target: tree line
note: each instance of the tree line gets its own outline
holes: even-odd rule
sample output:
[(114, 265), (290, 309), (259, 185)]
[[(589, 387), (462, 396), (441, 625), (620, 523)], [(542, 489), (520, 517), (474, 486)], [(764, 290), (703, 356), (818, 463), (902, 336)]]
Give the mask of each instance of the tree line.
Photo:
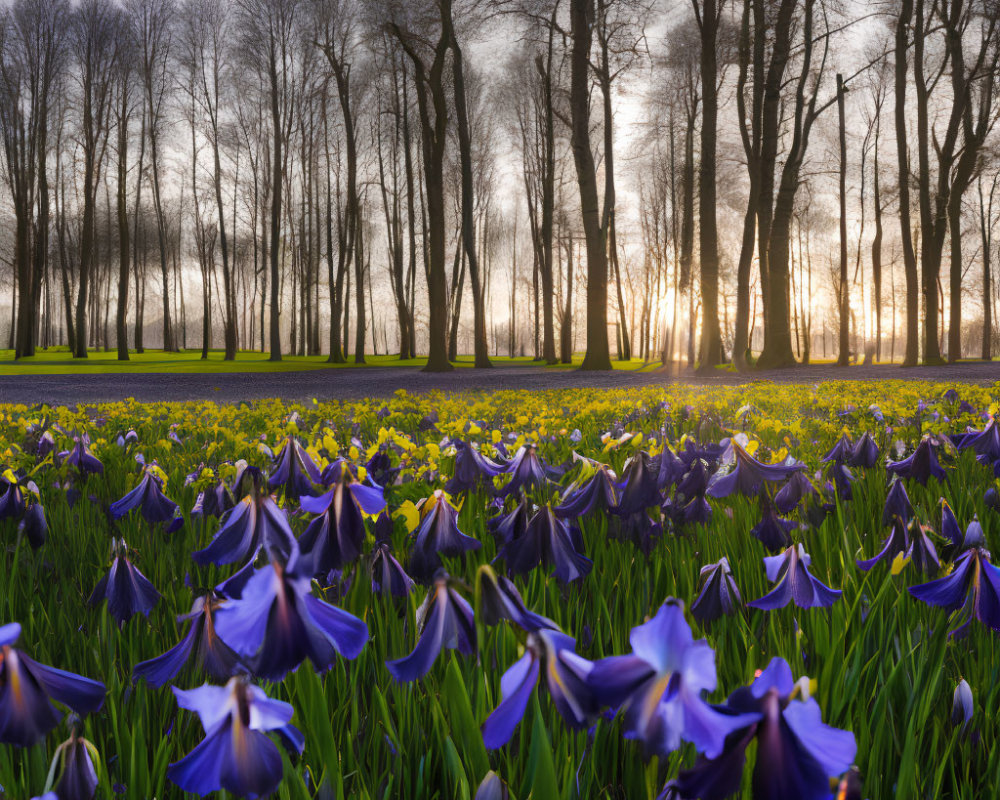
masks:
[(463, 351), (484, 369), (498, 353), (566, 363), (582, 348), (584, 369), (610, 369), (613, 358), (777, 368), (820, 357), (902, 360), (903, 364), (992, 356), (995, 346), (994, 229), (1000, 209), (996, 137), (1000, 7), (986, 0), (894, 0), (865, 4), (820, 0), (11, 0), (0, 18), (0, 132), (5, 193), (0, 208), (0, 331), (18, 359), (62, 343), (81, 359), (93, 348), (115, 349), (121, 361), (155, 342), (167, 351), (221, 345), (227, 360), (248, 349), (362, 362), (371, 354), (426, 355), (427, 370), (447, 370)]

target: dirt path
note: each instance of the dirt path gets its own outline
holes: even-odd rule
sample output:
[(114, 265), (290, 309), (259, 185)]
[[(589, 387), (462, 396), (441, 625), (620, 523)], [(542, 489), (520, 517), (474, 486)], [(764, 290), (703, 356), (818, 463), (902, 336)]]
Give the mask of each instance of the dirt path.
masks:
[(591, 388), (622, 388), (679, 382), (730, 385), (756, 380), (808, 384), (829, 380), (875, 380), (896, 379), (988, 383), (1000, 381), (1000, 363), (965, 363), (953, 366), (905, 368), (890, 366), (856, 366), (844, 369), (823, 365), (741, 375), (725, 372), (706, 378), (683, 371), (679, 374), (616, 371), (608, 373), (592, 373), (534, 368), (508, 368), (480, 371), (463, 368), (447, 374), (428, 374), (409, 368), (351, 368), (266, 374), (169, 374), (0, 376), (0, 403), (68, 405), (84, 402), (117, 401), (131, 396), (139, 401), (204, 399), (228, 402), (276, 397), (292, 400), (386, 397), (401, 388), (413, 393), (437, 390), (461, 392), (475, 390)]

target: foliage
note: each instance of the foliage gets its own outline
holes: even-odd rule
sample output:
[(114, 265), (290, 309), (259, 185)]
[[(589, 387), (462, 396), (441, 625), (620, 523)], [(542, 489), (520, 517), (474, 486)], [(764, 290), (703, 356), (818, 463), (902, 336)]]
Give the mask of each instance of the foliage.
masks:
[[(199, 492), (219, 477), (232, 480), (239, 458), (266, 471), (287, 435), (294, 434), (320, 469), (338, 456), (362, 466), (381, 448), (398, 470), (385, 493), (393, 517), (392, 550), (402, 560), (420, 512), (415, 506), (450, 478), (455, 456), (448, 437), (472, 441), (496, 457), (533, 442), (548, 465), (569, 465), (559, 482), (527, 491), (534, 503), (555, 502), (588, 466), (573, 462), (574, 451), (610, 466), (619, 477), (633, 454), (736, 436), (758, 460), (772, 464), (795, 456), (832, 506), (818, 526), (802, 513), (792, 538), (809, 552), (813, 576), (844, 594), (830, 608), (741, 609), (705, 627), (689, 621), (715, 650), (720, 702), (780, 655), (797, 675), (810, 675), (826, 723), (854, 732), (866, 798), (987, 797), (1000, 782), (1000, 739), (992, 722), (1000, 711), (1000, 668), (994, 632), (973, 622), (965, 639), (949, 640), (950, 614), (915, 600), (906, 589), (925, 580), (910, 564), (879, 565), (864, 573), (854, 563), (877, 552), (889, 530), (881, 522), (888, 488), (884, 463), (912, 452), (922, 437), (982, 428), (996, 410), (997, 389), (964, 386), (959, 401), (940, 384), (836, 382), (814, 386), (691, 387), (415, 396), (400, 391), (389, 401), (337, 403), (118, 403), (74, 408), (0, 406), (0, 463), (35, 483), (48, 520), (48, 540), (34, 551), (14, 519), (1, 522), (5, 585), (0, 622), (21, 622), (20, 646), (35, 659), (103, 681), (108, 691), (104, 709), (83, 719), (81, 733), (99, 752), (100, 796), (171, 797), (166, 766), (191, 750), (203, 734), (193, 716), (178, 709), (169, 690), (132, 682), (132, 668), (176, 645), (182, 633), (173, 619), (191, 609), (192, 587), (211, 587), (233, 574), (234, 567), (197, 567), (189, 555), (209, 542), (219, 521), (189, 514)], [(395, 683), (383, 663), (405, 655), (416, 640), (413, 618), (425, 591), (419, 588), (404, 600), (373, 594), (366, 558), (346, 568), (331, 587), (312, 591), (365, 621), (372, 637), (357, 660), (339, 659), (322, 675), (305, 663), (280, 683), (263, 685), (268, 696), (291, 703), (305, 739), (304, 755), (289, 759), (277, 797), (470, 798), (491, 768), (518, 796), (655, 798), (665, 781), (695, 761), (691, 744), (666, 758), (645, 761), (639, 744), (622, 738), (620, 721), (602, 718), (591, 731), (572, 731), (540, 693), (506, 748), (485, 751), (478, 728), (500, 701), (500, 675), (519, 658), (521, 641), (511, 626), (484, 627), (475, 586), (478, 568), (498, 554), (486, 521), (496, 509), (490, 484), (456, 496), (459, 529), (483, 543), (481, 549), (444, 562), (475, 609), (478, 641), (474, 657), (446, 648), (422, 681)], [(630, 541), (609, 538), (610, 515), (602, 511), (579, 520), (591, 573), (565, 586), (541, 568), (514, 580), (528, 608), (553, 620), (577, 640), (577, 652), (589, 660), (630, 652), (629, 633), (671, 596), (690, 605), (698, 594), (700, 568), (726, 557), (744, 600), (762, 598), (771, 588), (761, 560), (769, 553), (749, 532), (761, 518), (757, 499), (735, 495), (713, 500), (711, 524), (675, 527), (667, 520), (648, 557)], [(997, 485), (990, 466), (943, 440), (938, 452), (948, 478), (905, 484), (917, 519), (940, 533), (940, 499), (945, 497), (963, 527), (978, 514), (989, 547), (1000, 535), (1000, 516), (984, 502), (984, 491)], [(127, 539), (132, 560), (163, 596), (147, 619), (139, 614), (120, 627), (103, 606), (88, 607), (87, 598), (108, 567), (113, 536)], [(172, 534), (134, 514), (113, 522), (104, 509), (136, 486), (143, 474), (139, 457), (165, 477), (163, 491), (184, 510), (184, 526)], [(65, 724), (34, 749), (0, 746), (0, 796), (25, 798), (42, 792), (55, 748), (66, 736)], [(824, 490), (820, 459), (844, 433), (855, 439), (868, 430), (883, 452), (879, 467), (855, 470), (852, 500)], [(105, 473), (81, 479), (58, 453), (84, 432)], [(971, 686), (975, 715), (961, 728), (951, 724), (953, 691), (962, 678)], [(298, 536), (309, 519), (278, 492)], [(184, 690), (200, 685), (204, 678), (188, 666), (173, 683)], [(48, 429), (56, 449), (38, 459), (39, 435)], [(67, 484), (81, 495), (71, 507)], [(132, 429), (138, 441), (117, 441)]]

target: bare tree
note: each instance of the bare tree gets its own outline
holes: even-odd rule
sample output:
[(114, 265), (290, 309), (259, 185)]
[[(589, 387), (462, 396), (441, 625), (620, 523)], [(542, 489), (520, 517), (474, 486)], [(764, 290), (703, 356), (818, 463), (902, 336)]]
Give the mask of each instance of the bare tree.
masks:
[(223, 279), (222, 306), (223, 310), (224, 360), (235, 360), (237, 349), (238, 315), (237, 307), (238, 293), (235, 286), (227, 214), (227, 205), (223, 195), (222, 143), (225, 107), (231, 100), (233, 59), (228, 42), (235, 32), (235, 21), (232, 6), (224, 0), (186, 0), (181, 13), (182, 23), (180, 32), (182, 57), (193, 74), (193, 99), (203, 119), (201, 129), (211, 150), (212, 167), (211, 180), (215, 204), (217, 235)]
[(128, 182), (130, 139), (130, 125), (138, 106), (143, 105), (138, 90), (134, 65), (135, 43), (132, 37), (132, 30), (127, 26), (122, 26), (121, 35), (122, 56), (117, 66), (115, 77), (114, 124), (117, 135), (116, 213), (117, 217), (119, 261), (116, 316), (116, 341), (118, 360), (129, 361), (127, 322), (129, 283), (131, 275), (132, 234), (128, 211)]
[[(280, 320), (280, 305), (283, 193), (284, 178), (287, 164), (286, 144), (290, 138), (294, 117), (294, 105), (298, 86), (294, 68), (293, 48), (297, 44), (299, 3), (295, 0), (238, 0), (238, 24), (241, 52), (249, 65), (260, 77), (259, 86), (268, 111), (268, 130), (270, 178), (268, 276), (270, 292), (269, 359), (276, 362), (282, 359)], [(263, 310), (261, 328), (263, 338)]]
[[(343, 122), (347, 172), (343, 249), (339, 264), (338, 277), (342, 282), (341, 271), (354, 264), (356, 292), (356, 323), (355, 362), (364, 363), (364, 350), (365, 312), (362, 273), (364, 269), (361, 208), (358, 179), (357, 121), (353, 105), (359, 90), (359, 81), (354, 67), (361, 56), (359, 33), (355, 22), (359, 15), (358, 5), (350, 0), (319, 0), (316, 5), (317, 23), (319, 34), (318, 46), (325, 56), (334, 78)], [(343, 359), (342, 354), (333, 352), (331, 347), (330, 360)]]
[(76, 64), (80, 98), (79, 143), (83, 161), (81, 178), (82, 216), (79, 240), (79, 272), (76, 304), (74, 357), (87, 359), (89, 339), (87, 305), (95, 256), (97, 198), (109, 137), (112, 108), (114, 79), (120, 56), (122, 13), (108, 0), (84, 0), (75, 10), (71, 35), (71, 45)]
[(163, 346), (168, 352), (176, 349), (170, 305), (170, 279), (168, 258), (167, 223), (162, 190), (162, 136), (170, 119), (168, 105), (173, 89), (171, 65), (175, 11), (173, 0), (129, 0), (127, 9), (137, 46), (138, 63), (146, 112), (145, 130), (148, 140), (153, 203), (156, 217), (161, 271), (163, 316), (162, 320)]
[(420, 121), (428, 236), (426, 269), (428, 290), (429, 322), (428, 328), (429, 346), (425, 371), (447, 371), (453, 368), (448, 358), (447, 337), (447, 283), (445, 273), (445, 196), (444, 165), (448, 124), (448, 108), (445, 79), (446, 60), (452, 41), (450, 0), (443, 0), (433, 9), (393, 3), (386, 10), (386, 29), (397, 39), (413, 66)]
[(473, 295), (474, 319), (474, 367), (479, 368), (492, 368), (488, 354), (484, 302), (485, 287), (481, 276), (475, 238), (472, 145), (469, 120), (469, 109), (466, 94), (465, 68), (462, 50), (455, 30), (454, 21), (450, 19), (442, 23), (450, 29), (450, 46), (452, 54), (452, 76), (454, 88), (454, 103), (456, 111), (456, 125), (460, 156), (461, 194), (461, 215), (462, 241), (468, 263)]
[(14, 268), (17, 287), (15, 357), (34, 356), (39, 331), (42, 280), (48, 268), (50, 199), (48, 172), (50, 121), (54, 93), (62, 78), (67, 24), (71, 13), (68, 4), (62, 0), (17, 0), (0, 18), (0, 135), (2, 139), (6, 181), (10, 189), (15, 219), (14, 232)]
[(726, 1), (722, 0), (691, 0), (700, 36), (700, 68), (702, 107), (701, 144), (699, 170), (699, 228), (700, 280), (702, 300), (702, 328), (699, 350), (699, 362), (702, 368), (710, 368), (724, 361), (719, 318), (719, 275), (716, 168), (717, 155), (718, 95), (718, 60), (719, 32)]
[(571, 87), (570, 92), (571, 142), (580, 194), (581, 215), (586, 243), (587, 263), (587, 295), (586, 352), (581, 368), (587, 370), (611, 370), (607, 325), (607, 245), (601, 219), (595, 163), (590, 139), (589, 66), (595, 8), (594, 0), (570, 0), (571, 33)]

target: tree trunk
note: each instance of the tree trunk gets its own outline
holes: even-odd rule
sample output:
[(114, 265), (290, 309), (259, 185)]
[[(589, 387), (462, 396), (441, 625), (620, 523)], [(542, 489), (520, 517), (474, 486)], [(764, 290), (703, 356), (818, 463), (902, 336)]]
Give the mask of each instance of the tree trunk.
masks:
[(847, 157), (845, 111), (845, 92), (842, 75), (838, 73), (836, 77), (839, 127), (839, 150), (840, 154), (839, 177), (839, 213), (840, 251), (840, 280), (838, 290), (839, 337), (838, 366), (847, 366), (849, 362), (849, 316), (848, 267), (847, 216)]
[(565, 287), (566, 291), (566, 303), (562, 318), (562, 322), (560, 334), (560, 361), (565, 364), (571, 364), (573, 353), (572, 329), (573, 317), (572, 301), (573, 293), (573, 244), (571, 236), (567, 236), (567, 278)]
[(899, 179), (899, 217), (906, 292), (906, 344), (902, 366), (915, 366), (919, 357), (919, 302), (917, 268), (911, 220), (909, 146), (907, 135), (907, 117), (906, 94), (909, 83), (907, 72), (908, 31), (913, 17), (913, 0), (901, 0), (899, 15), (896, 20), (894, 81), (895, 93), (894, 113), (897, 151), (897, 164)]
[[(425, 67), (423, 60), (410, 44), (408, 36), (393, 24), (392, 29), (414, 65), (419, 114), (421, 118), (423, 161), (426, 196), (425, 203), (428, 228), (427, 277), (429, 313), (428, 338), (429, 342), (428, 357), (424, 370), (430, 372), (449, 371), (453, 368), (448, 358), (447, 291), (445, 268), (446, 259), (444, 161), (446, 142), (448, 107), (443, 79), (443, 74), (450, 38), (447, 30), (443, 30), (434, 50), (434, 57), (429, 68)], [(450, 18), (450, 3), (441, 3), (441, 19)]]
[(873, 163), (873, 192), (875, 231), (871, 247), (871, 253), (876, 331), (875, 336), (875, 360), (882, 360), (882, 289), (883, 281), (882, 248), (884, 234), (881, 201), (881, 184), (879, 170), (879, 159), (878, 150), (879, 144), (878, 123), (876, 123), (875, 145)]
[(724, 361), (719, 319), (719, 273), (718, 254), (716, 165), (718, 102), (717, 36), (720, 10), (716, 0), (699, 0), (692, 0), (698, 19), (701, 37), (700, 66), (702, 101), (701, 153), (699, 173), (699, 212), (700, 278), (702, 301), (702, 325), (698, 364), (703, 368), (709, 369)]
[(608, 276), (606, 242), (601, 224), (595, 165), (590, 140), (589, 85), (589, 59), (592, 38), (593, 0), (571, 0), (570, 10), (572, 38), (570, 103), (572, 124), (571, 142), (580, 194), (581, 212), (586, 244), (587, 264), (587, 292), (586, 353), (581, 368), (585, 370), (608, 370), (612, 369), (608, 343), (607, 320), (607, 280)]
[(453, 29), (450, 30), (457, 130), (460, 154), (461, 192), (461, 215), (462, 239), (466, 254), (473, 297), (474, 320), (473, 329), (475, 368), (492, 368), (488, 353), (484, 301), (478, 260), (475, 244), (473, 172), (470, 131), (469, 127), (462, 52)]
[(279, 93), (279, 80), (277, 70), (277, 44), (272, 37), (269, 47), (269, 68), (272, 133), (272, 172), (270, 228), (270, 345), (269, 361), (282, 361), (280, 325), (280, 279), (279, 264), (281, 245), (282, 180), (282, 162), (283, 133)]
[(118, 223), (119, 255), (119, 272), (116, 317), (116, 338), (118, 361), (129, 361), (126, 320), (127, 316), (130, 269), (130, 232), (126, 199), (127, 181), (128, 126), (128, 108), (129, 94), (123, 79), (121, 105), (118, 121), (117, 219)]
[(988, 206), (983, 195), (982, 176), (980, 174), (978, 183), (980, 228), (982, 252), (982, 276), (983, 316), (981, 350), (981, 359), (989, 362), (992, 358), (992, 282), (991, 267), (992, 245), (992, 218), (993, 200), (998, 178), (994, 178)]

